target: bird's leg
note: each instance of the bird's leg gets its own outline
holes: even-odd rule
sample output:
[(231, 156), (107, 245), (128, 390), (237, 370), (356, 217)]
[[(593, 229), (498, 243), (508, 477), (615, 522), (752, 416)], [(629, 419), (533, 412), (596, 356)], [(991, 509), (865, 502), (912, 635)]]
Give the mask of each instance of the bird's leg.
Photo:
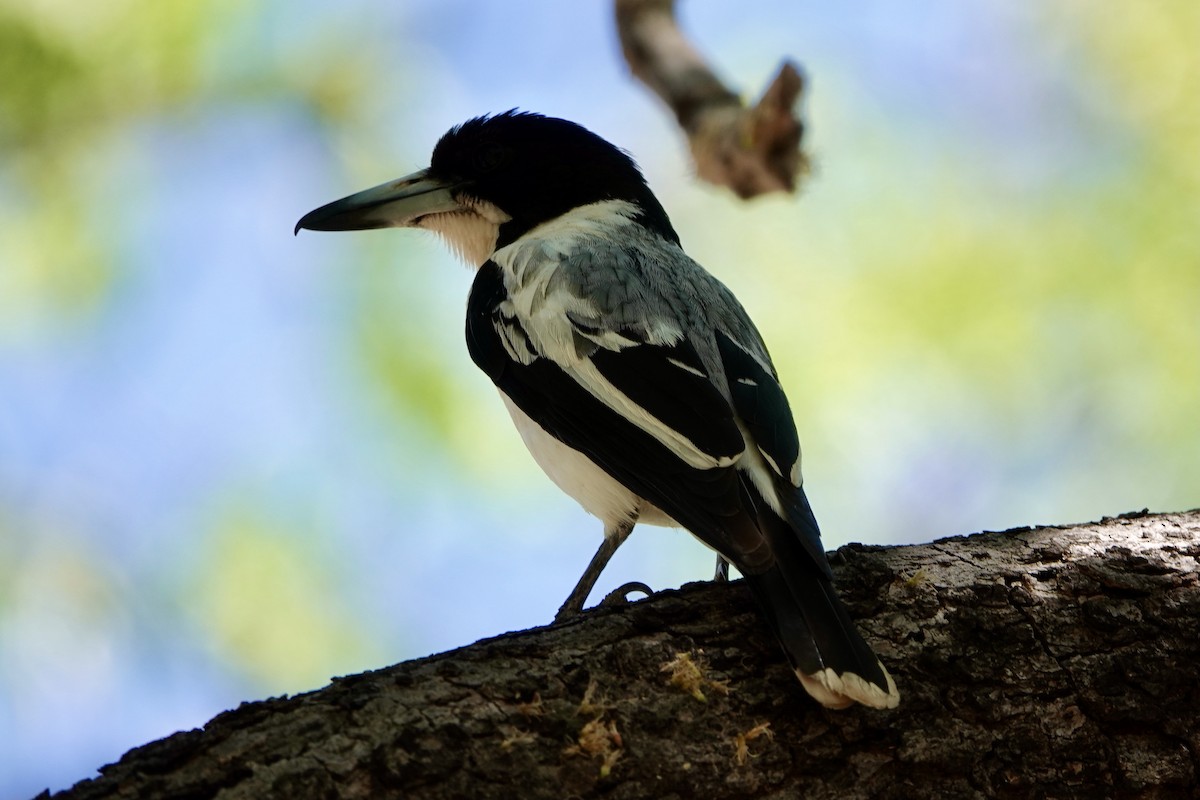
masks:
[(555, 622), (561, 622), (580, 613), (586, 600), (598, 578), (612, 556), (629, 535), (634, 526), (636, 519), (629, 519), (606, 528), (603, 540), (578, 582), (555, 616)]
[(724, 556), (718, 555), (716, 561), (715, 572), (713, 580), (716, 582), (727, 582), (729, 578), (729, 562)]

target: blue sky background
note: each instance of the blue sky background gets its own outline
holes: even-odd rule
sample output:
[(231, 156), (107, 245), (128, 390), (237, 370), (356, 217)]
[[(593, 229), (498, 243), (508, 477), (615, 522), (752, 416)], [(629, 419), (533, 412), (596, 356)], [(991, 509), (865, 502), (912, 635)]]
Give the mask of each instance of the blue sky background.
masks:
[[(845, 9), (817, 3), (681, 4), (685, 26), (733, 85), (758, 93), (786, 55), (799, 59), (812, 80), (807, 109), (815, 173), (800, 195), (743, 202), (693, 180), (683, 140), (659, 102), (627, 76), (605, 2), (111, 2), (92, 8), (43, 0), (0, 5), (0, 298), (0, 742), (0, 798), (65, 788), (137, 744), (195, 726), (244, 700), (320, 688), (329, 679), (548, 622), (599, 542), (600, 526), (554, 489), (527, 456), (488, 380), (472, 368), (461, 336), (469, 274), (431, 237), (407, 231), (291, 236), (296, 218), (319, 204), (422, 167), (443, 130), (474, 115), (517, 107), (574, 119), (635, 154), (692, 254), (734, 289), (764, 330), (798, 419), (808, 488), (830, 549), (849, 541), (900, 543), (1025, 524), (1068, 523), (1145, 507), (1168, 511), (1200, 506), (1200, 105), (1199, 11), (1190, 2), (1138, 3), (864, 3)], [(620, 551), (595, 596), (634, 578), (661, 589), (710, 576), (712, 556), (685, 533), (644, 527)]]

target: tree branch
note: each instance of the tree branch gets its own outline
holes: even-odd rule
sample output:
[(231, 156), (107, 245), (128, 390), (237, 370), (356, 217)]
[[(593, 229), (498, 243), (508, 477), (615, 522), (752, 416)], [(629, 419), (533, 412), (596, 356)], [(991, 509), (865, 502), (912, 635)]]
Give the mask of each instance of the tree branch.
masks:
[(139, 748), (59, 798), (320, 798), (807, 797), (1183, 797), (1195, 789), (1200, 749), (1200, 579), (1200, 511), (1160, 515), (1135, 514), (1077, 527), (1021, 529), (901, 547), (844, 546), (832, 558), (840, 590), (901, 689), (901, 708), (891, 712), (822, 709), (801, 691), (742, 584), (689, 584), (624, 608), (597, 610), (567, 624), (500, 636), (461, 649), (342, 679), (312, 694), (245, 704), (204, 726)]
[(793, 109), (804, 90), (804, 80), (796, 64), (785, 59), (778, 73), (755, 106), (747, 108), (737, 93), (725, 86), (680, 31), (675, 20), (673, 0), (615, 0), (616, 21), (623, 52), (633, 74), (667, 102), (687, 136), (699, 177), (714, 184), (728, 186), (743, 199), (774, 191), (794, 191), (798, 177), (807, 174), (809, 163), (801, 148), (803, 124)]

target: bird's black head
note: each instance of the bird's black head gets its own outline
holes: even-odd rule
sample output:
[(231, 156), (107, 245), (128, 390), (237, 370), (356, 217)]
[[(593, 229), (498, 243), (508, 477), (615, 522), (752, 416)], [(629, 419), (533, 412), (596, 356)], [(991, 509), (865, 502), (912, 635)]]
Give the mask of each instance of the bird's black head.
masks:
[(581, 206), (608, 200), (626, 201), (634, 206), (634, 219), (673, 242), (680, 241), (663, 208), (651, 192), (636, 164), (625, 152), (573, 122), (513, 110), (488, 117), (478, 117), (451, 129), (436, 143), (429, 168), (331, 203), (306, 214), (295, 227), (316, 230), (352, 230), (382, 227), (420, 227), (438, 231), (468, 260), (480, 264), (497, 248), (505, 246), (533, 228)]
[(626, 200), (638, 208), (639, 221), (677, 243), (678, 238), (662, 206), (649, 189), (637, 165), (628, 154), (578, 124), (566, 120), (513, 110), (499, 114), (475, 118), (451, 129), (439, 140), (433, 152), (428, 175), (448, 183), (460, 183), (468, 194), (491, 203), (513, 218), (501, 227), (499, 247), (505, 245), (532, 228), (580, 206), (604, 200)]

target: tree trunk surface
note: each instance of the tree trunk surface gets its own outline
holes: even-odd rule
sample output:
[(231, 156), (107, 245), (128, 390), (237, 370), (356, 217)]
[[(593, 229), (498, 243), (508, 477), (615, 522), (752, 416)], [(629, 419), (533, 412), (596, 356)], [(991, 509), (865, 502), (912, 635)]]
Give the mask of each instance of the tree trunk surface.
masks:
[(623, 607), (591, 611), (565, 624), (508, 634), (448, 652), (345, 678), (311, 694), (247, 703), (192, 730), (138, 748), (56, 798), (289, 798), (627, 798), (1200, 797), (1200, 511), (1164, 515), (1132, 514), (1091, 524), (991, 532), (907, 547), (845, 546), (831, 556), (838, 586), (865, 635), (896, 679), (903, 699), (895, 711), (823, 709), (802, 691), (742, 583), (690, 584)]

